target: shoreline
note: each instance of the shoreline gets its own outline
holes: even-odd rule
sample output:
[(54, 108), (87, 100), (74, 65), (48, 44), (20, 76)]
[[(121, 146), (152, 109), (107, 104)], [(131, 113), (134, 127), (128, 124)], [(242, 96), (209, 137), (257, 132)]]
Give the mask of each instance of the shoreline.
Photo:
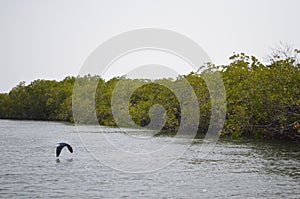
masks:
[[(290, 139), (277, 139), (259, 138), (248, 136), (245, 135), (237, 138), (229, 135), (220, 135), (218, 139), (218, 142), (222, 142), (224, 141), (228, 142), (241, 143), (248, 143), (246, 142), (253, 143), (272, 143), (286, 145), (292, 144), (293, 145), (300, 145), (300, 142)], [(72, 126), (76, 127), (76, 124), (72, 122), (66, 121), (53, 120), (23, 119), (0, 118), (0, 122), (2, 120), (10, 121), (25, 122), (43, 122), (60, 123), (65, 125)], [(163, 130), (153, 136), (155, 137), (159, 137), (163, 136), (170, 137), (174, 137), (177, 133), (171, 130)], [(81, 126), (99, 126), (109, 128), (114, 128), (118, 129), (120, 127), (114, 126), (97, 125), (93, 124), (78, 124)], [(197, 133), (195, 137), (192, 139), (197, 140), (202, 140), (205, 138), (205, 134), (201, 133)], [(177, 137), (180, 138), (182, 137)]]

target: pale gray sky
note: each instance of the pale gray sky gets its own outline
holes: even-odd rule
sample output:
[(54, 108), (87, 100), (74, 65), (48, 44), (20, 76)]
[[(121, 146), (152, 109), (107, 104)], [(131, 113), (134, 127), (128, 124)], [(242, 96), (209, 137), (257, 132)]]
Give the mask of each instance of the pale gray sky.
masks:
[(169, 29), (185, 35), (198, 43), (208, 54), (215, 64), (228, 64), (228, 57), (234, 52), (244, 52), (262, 59), (270, 52), (270, 48), (282, 41), (290, 44), (300, 49), (300, 29), (299, 25), (300, 13), (300, 1), (296, 0), (180, 0), (66, 0), (0, 0), (0, 51), (1, 55), (0, 64), (1, 69), (0, 78), (0, 92), (7, 92), (21, 81), (31, 82), (36, 79), (55, 79), (60, 80), (67, 76), (78, 74), (83, 63), (91, 52), (103, 42), (115, 35), (123, 32), (145, 27)]

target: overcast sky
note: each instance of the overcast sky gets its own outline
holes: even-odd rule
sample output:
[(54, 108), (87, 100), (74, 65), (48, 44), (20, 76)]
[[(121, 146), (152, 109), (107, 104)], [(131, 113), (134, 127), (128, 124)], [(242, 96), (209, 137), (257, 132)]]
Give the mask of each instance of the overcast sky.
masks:
[(103, 42), (115, 35), (123, 32), (145, 27), (169, 29), (187, 36), (198, 43), (208, 54), (215, 64), (228, 64), (228, 57), (234, 52), (244, 52), (262, 59), (270, 52), (270, 48), (282, 41), (290, 44), (296, 48), (300, 48), (300, 11), (300, 0), (208, 0), (204, 1), (198, 0), (93, 0), (0, 0), (0, 65), (1, 69), (0, 78), (0, 92), (7, 92), (21, 81), (28, 83), (36, 79), (55, 79), (60, 80), (67, 76), (78, 74), (83, 63), (91, 52)]

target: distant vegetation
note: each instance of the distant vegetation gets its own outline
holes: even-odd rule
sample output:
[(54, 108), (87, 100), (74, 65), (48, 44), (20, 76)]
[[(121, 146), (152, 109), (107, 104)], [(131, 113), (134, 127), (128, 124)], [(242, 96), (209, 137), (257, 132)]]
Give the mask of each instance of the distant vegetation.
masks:
[[(222, 135), (228, 135), (236, 138), (244, 136), (272, 139), (287, 139), (300, 142), (300, 65), (297, 59), (298, 49), (291, 52), (276, 51), (271, 55), (269, 64), (263, 64), (254, 57), (243, 54), (235, 54), (230, 58), (231, 64), (220, 66), (208, 65), (212, 73), (216, 70), (221, 72), (226, 90), (227, 104), (227, 113)], [(61, 81), (36, 80), (26, 86), (23, 81), (8, 93), (0, 94), (0, 118), (13, 119), (44, 120), (66, 121), (73, 122), (72, 107), (72, 94), (75, 77), (68, 77)], [(176, 131), (180, 123), (180, 105), (175, 95), (169, 89), (157, 84), (153, 81), (137, 89), (130, 98), (130, 114), (135, 123), (141, 126), (145, 126), (150, 122), (149, 111), (150, 107), (155, 104), (162, 104), (166, 110), (166, 123), (163, 130), (168, 131)], [(124, 77), (116, 77), (108, 81), (96, 76), (77, 77), (83, 85), (85, 81), (98, 80), (98, 86), (96, 96), (96, 111), (99, 124), (110, 126), (116, 125), (111, 112), (111, 96), (115, 85), (120, 79), (128, 81), (134, 84), (140, 81), (150, 81), (148, 80), (131, 80)], [(156, 80), (175, 85), (179, 83), (183, 78), (187, 79), (193, 88), (200, 104), (199, 110), (201, 114), (200, 119), (199, 134), (206, 132), (209, 124), (211, 107), (210, 96), (205, 82), (197, 72), (193, 72), (187, 75), (180, 76), (175, 79), (166, 79)], [(88, 117), (83, 123), (89, 123)]]

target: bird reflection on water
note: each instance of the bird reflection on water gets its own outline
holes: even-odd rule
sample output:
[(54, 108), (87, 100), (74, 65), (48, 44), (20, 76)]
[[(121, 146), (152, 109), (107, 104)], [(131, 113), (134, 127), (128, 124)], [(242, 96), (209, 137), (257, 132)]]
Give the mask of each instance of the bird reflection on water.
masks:
[[(73, 158), (69, 158), (71, 159), (66, 159), (68, 163), (69, 162), (73, 162)], [(56, 160), (57, 163), (60, 163), (61, 161), (58, 157)]]

